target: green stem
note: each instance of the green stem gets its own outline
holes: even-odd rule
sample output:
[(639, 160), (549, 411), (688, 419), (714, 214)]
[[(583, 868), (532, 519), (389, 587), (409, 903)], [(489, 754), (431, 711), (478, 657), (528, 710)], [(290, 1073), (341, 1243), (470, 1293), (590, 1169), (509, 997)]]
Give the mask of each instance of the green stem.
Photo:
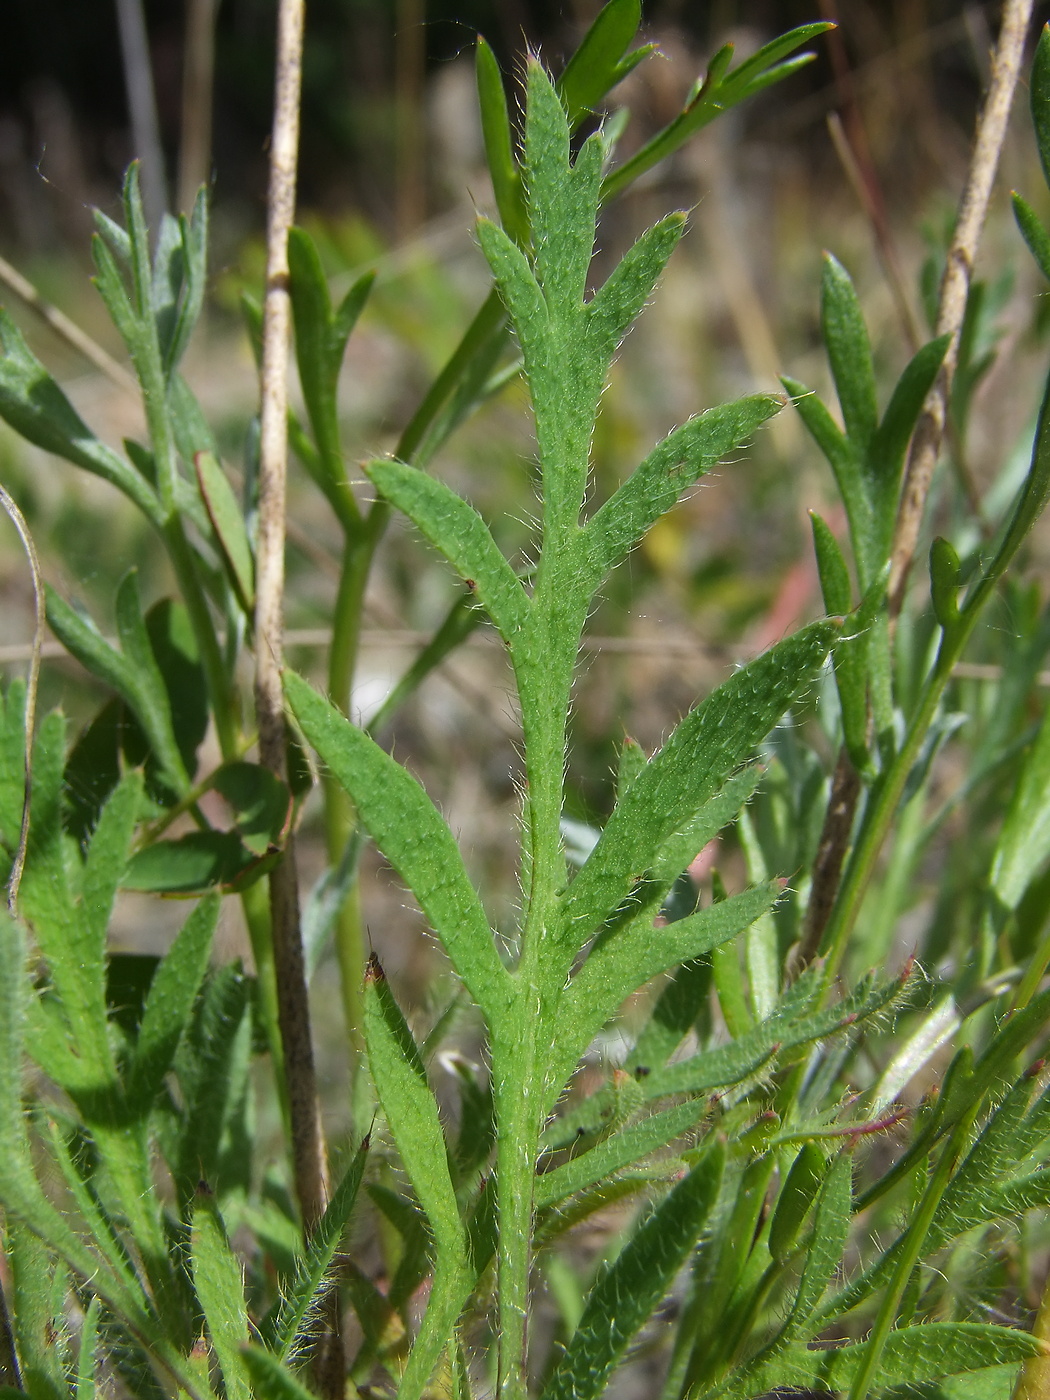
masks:
[(851, 857), (840, 893), (824, 934), (822, 952), (825, 958), (824, 985), (829, 989), (838, 972), (865, 894), (885, 841), (895, 818), (908, 778), (917, 759), (954, 668), (968, 642), (984, 604), (1006, 565), (998, 560), (977, 585), (951, 630), (944, 632), (935, 665), (925, 685), (903, 744), (874, 788), (856, 848)]
[(896, 1318), (899, 1307), (913, 1270), (920, 1259), (927, 1235), (944, 1192), (966, 1143), (980, 1107), (980, 1098), (956, 1125), (943, 1151), (905, 1236), (905, 1244), (865, 1347), (863, 1356), (849, 1392), (848, 1400), (865, 1400), (875, 1378), (884, 1348)]

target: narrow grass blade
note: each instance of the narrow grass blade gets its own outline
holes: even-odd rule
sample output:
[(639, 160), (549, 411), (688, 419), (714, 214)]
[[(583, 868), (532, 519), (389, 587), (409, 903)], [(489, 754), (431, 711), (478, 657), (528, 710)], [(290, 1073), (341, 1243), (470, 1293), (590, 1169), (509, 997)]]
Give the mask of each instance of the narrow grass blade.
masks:
[(451, 832), (419, 784), (406, 771), (295, 674), (289, 673), (284, 683), (289, 702), (307, 738), (354, 801), (362, 822), (379, 847), (412, 889), (432, 927), (440, 937), (460, 978), (487, 1015), (498, 1014), (512, 996), (512, 982), (498, 955), (484, 912), (468, 876)]
[(582, 1319), (557, 1364), (543, 1393), (543, 1400), (594, 1400), (603, 1393), (606, 1381), (633, 1337), (658, 1305), (700, 1235), (717, 1194), (723, 1167), (723, 1148), (715, 1144), (640, 1225), (611, 1266), (600, 1274), (587, 1300)]

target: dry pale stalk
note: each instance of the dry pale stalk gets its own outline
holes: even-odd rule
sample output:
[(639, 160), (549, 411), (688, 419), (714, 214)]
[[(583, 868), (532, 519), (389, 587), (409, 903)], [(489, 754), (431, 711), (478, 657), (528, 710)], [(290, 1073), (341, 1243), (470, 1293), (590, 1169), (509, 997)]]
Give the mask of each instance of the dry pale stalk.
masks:
[[(1004, 140), (1033, 5), (1032, 0), (1006, 0), (998, 42), (993, 58), (988, 92), (977, 125), (974, 147), (940, 291), (936, 334), (952, 336), (939, 379), (927, 398), (912, 441), (891, 556), (889, 595), (891, 619), (899, 615), (920, 531), (932, 475), (946, 428), (947, 407), (973, 267)], [(843, 748), (837, 763), (823, 827), (802, 940), (793, 953), (791, 969), (795, 974), (816, 956), (837, 897), (861, 790), (859, 778)]]
[(994, 52), (987, 95), (978, 121), (973, 153), (942, 280), (935, 335), (952, 335), (939, 378), (927, 398), (912, 441), (892, 551), (889, 589), (891, 616), (899, 615), (925, 511), (926, 501), (945, 430), (952, 381), (957, 362), (959, 341), (977, 251), (999, 162), (1020, 70), (1034, 0), (1006, 0), (998, 42)]
[[(286, 776), (286, 732), (281, 689), (287, 448), (287, 379), (291, 324), (287, 243), (295, 206), (304, 14), (304, 0), (280, 0), (273, 132), (271, 146), (261, 384), (260, 466), (255, 619), (256, 653), (255, 697), (261, 762), (278, 776)], [(270, 876), (271, 914), (281, 1034), (284, 1047), (291, 1120), (293, 1164), (304, 1229), (311, 1232), (325, 1209), (326, 1171), (310, 1033), (309, 1011), (302, 952), (293, 842), (289, 841), (285, 854)]]

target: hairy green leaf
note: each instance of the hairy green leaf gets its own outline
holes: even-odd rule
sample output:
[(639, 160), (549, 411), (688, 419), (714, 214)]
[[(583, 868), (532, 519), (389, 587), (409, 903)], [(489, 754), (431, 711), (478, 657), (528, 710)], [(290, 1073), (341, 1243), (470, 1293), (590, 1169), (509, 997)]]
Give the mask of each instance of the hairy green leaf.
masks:
[(594, 851), (564, 895), (563, 914), (566, 942), (574, 951), (629, 892), (634, 881), (646, 874), (663, 842), (695, 815), (734, 769), (745, 762), (799, 692), (811, 684), (841, 629), (838, 623), (817, 622), (783, 642), (730, 678), (680, 723), (666, 743), (634, 781), (612, 815)]
[(194, 1283), (204, 1314), (211, 1342), (221, 1370), (228, 1400), (251, 1400), (252, 1393), (241, 1352), (249, 1341), (249, 1327), (241, 1268), (230, 1247), (222, 1220), (213, 1197), (199, 1192), (193, 1211), (191, 1239), (191, 1257)]
[(290, 672), (285, 679), (286, 695), (305, 736), (353, 799), (361, 820), (382, 851), (407, 882), (444, 945), (459, 976), (487, 1015), (497, 1014), (513, 994), (509, 975), (499, 959), (484, 911), (468, 877), (452, 833), (418, 783), (367, 736), (318, 695), (305, 681)]
[(658, 1305), (704, 1227), (721, 1179), (724, 1150), (718, 1143), (707, 1150), (696, 1165), (640, 1225), (612, 1264), (600, 1274), (587, 1300), (583, 1316), (543, 1391), (543, 1400), (595, 1400), (603, 1391), (609, 1376), (635, 1334)]

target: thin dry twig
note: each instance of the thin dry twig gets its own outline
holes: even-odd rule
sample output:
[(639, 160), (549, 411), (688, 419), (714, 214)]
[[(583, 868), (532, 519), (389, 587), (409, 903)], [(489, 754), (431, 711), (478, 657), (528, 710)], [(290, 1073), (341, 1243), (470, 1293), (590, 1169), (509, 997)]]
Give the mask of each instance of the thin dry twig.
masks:
[(978, 121), (973, 153), (942, 280), (935, 335), (952, 335), (939, 378), (927, 398), (912, 441), (892, 551), (889, 590), (891, 617), (898, 616), (903, 605), (908, 575), (916, 551), (932, 477), (945, 432), (950, 391), (958, 356), (959, 342), (978, 247), (1003, 146), (1033, 7), (1033, 0), (1006, 0), (998, 42), (993, 57), (988, 92)]
[(5, 259), (0, 256), (0, 281), (13, 292), (57, 334), (121, 389), (139, 398), (139, 388), (133, 376), (67, 316), (43, 297), (35, 287)]
[[(988, 94), (978, 119), (974, 147), (940, 293), (936, 334), (952, 334), (942, 373), (928, 397), (913, 438), (892, 551), (889, 590), (891, 619), (899, 615), (923, 516), (933, 470), (945, 432), (948, 400), (973, 266), (1000, 157), (1032, 9), (1032, 0), (1006, 0), (997, 49), (994, 55)], [(861, 791), (860, 781), (844, 748), (837, 759), (823, 826), (802, 939), (793, 952), (790, 971), (794, 975), (815, 957), (837, 897)]]
[[(286, 736), (281, 675), (283, 660), (283, 605), (287, 452), (287, 371), (291, 329), (287, 240), (294, 213), (297, 164), (304, 0), (281, 0), (278, 12), (278, 42), (268, 210), (266, 292), (264, 305), (261, 380), (261, 430), (257, 566), (255, 695), (261, 763), (282, 778), (286, 773)], [(287, 851), (270, 876), (271, 914), (279, 1003), (279, 1021), (284, 1048), (292, 1125), (292, 1149), (297, 1192), (305, 1230), (309, 1233), (321, 1218), (326, 1202), (326, 1166), (316, 1087), (302, 951), (293, 843), (289, 841)]]
[(23, 808), (19, 841), (8, 882), (7, 905), (12, 916), (16, 913), (19, 889), (24, 869), (29, 835), (32, 783), (32, 750), (42, 646), (46, 623), (43, 578), (38, 555), (28, 524), (16, 503), (4, 487), (0, 484), (0, 505), (7, 514), (19, 535), (28, 559), (33, 585), (35, 614), (33, 639), (29, 658), (24, 715), (25, 744)]

